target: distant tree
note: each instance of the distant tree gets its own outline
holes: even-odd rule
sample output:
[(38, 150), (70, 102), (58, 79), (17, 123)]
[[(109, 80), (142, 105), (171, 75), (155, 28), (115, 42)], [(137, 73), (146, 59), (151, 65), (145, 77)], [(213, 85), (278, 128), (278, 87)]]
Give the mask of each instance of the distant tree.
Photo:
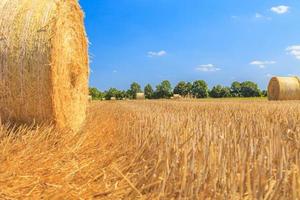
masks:
[(268, 95), (267, 90), (262, 90), (261, 95), (263, 97), (267, 97)]
[(125, 97), (129, 99), (133, 99), (134, 98), (132, 94), (132, 92), (129, 88), (125, 93)]
[(193, 82), (192, 86), (192, 90), (191, 91), (193, 96), (197, 98), (207, 98), (208, 96), (208, 87), (206, 82), (202, 80), (198, 80), (194, 82)]
[(175, 87), (173, 91), (174, 94), (178, 94), (185, 97), (186, 96), (190, 94), (191, 93), (192, 85), (190, 82), (180, 81)]
[(257, 84), (253, 82), (249, 81), (244, 81), (246, 82), (241, 83), (241, 93), (243, 97), (257, 97), (261, 96), (261, 92)]
[(114, 88), (110, 88), (109, 90), (104, 93), (106, 93), (105, 98), (106, 100), (110, 100), (112, 98), (110, 97), (115, 97), (116, 99), (120, 99), (121, 95), (121, 91), (117, 90), (119, 89)]
[(144, 93), (146, 98), (149, 99), (153, 98), (154, 91), (153, 90), (152, 86), (149, 84), (147, 84), (144, 89)]
[(186, 88), (186, 82), (184, 81), (180, 81), (175, 87), (173, 91), (174, 94), (178, 94), (182, 96), (185, 96)]
[(237, 81), (236, 81), (232, 83), (231, 86), (230, 91), (231, 89), (231, 96), (234, 97), (240, 97), (242, 96), (241, 91), (241, 83)]
[(117, 98), (115, 99), (122, 100), (124, 98), (126, 98), (126, 91), (122, 90), (118, 90), (115, 97)]
[(102, 92), (102, 99), (106, 99), (107, 91), (103, 91), (105, 92)]
[(191, 82), (187, 82), (186, 85), (185, 95), (186, 94), (185, 96), (191, 95), (192, 93), (192, 86), (193, 86)]
[(156, 88), (155, 95), (154, 93), (155, 98), (170, 98), (172, 95), (172, 90), (171, 83), (167, 80), (163, 81), (162, 80), (161, 84), (157, 85)]
[(214, 86), (210, 92), (209, 96), (210, 94), (210, 97), (216, 98), (220, 98), (223, 97), (222, 92), (223, 87), (221, 85), (217, 85), (215, 86)]
[(210, 96), (214, 98), (220, 98), (229, 97), (231, 96), (230, 92), (230, 88), (221, 86), (222, 85), (218, 85), (214, 86), (210, 92)]
[(215, 85), (209, 93), (210, 97), (217, 98), (221, 98), (222, 97), (221, 93), (222, 89), (222, 86), (220, 85), (216, 85), (216, 87)]
[(136, 93), (141, 93), (142, 92), (141, 87), (137, 82), (133, 82), (130, 87), (130, 91), (131, 95), (135, 100), (136, 98)]
[(232, 97), (230, 87), (223, 87), (222, 91), (223, 97)]
[(102, 91), (100, 91), (96, 88), (89, 88), (89, 95), (92, 96), (93, 101), (94, 100), (101, 100), (103, 98), (103, 94), (100, 92)]

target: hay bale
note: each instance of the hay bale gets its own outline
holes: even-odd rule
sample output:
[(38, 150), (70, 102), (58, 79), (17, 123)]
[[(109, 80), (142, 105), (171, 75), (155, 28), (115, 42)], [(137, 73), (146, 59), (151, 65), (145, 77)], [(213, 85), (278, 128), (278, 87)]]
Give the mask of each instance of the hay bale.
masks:
[(273, 77), (270, 81), (268, 88), (268, 99), (271, 100), (300, 100), (300, 81), (298, 77)]
[(91, 102), (92, 102), (93, 98), (90, 94), (88, 97), (88, 101)]
[(139, 100), (145, 100), (145, 94), (143, 93), (136, 93), (136, 99)]
[(23, 123), (42, 122), (50, 122), (55, 124), (61, 128), (69, 128), (75, 131), (81, 127), (86, 117), (86, 108), (88, 101), (88, 43), (83, 22), (83, 14), (77, 0), (0, 0), (0, 7), (0, 112), (2, 119)]
[(173, 99), (181, 99), (182, 97), (182, 96), (178, 94), (174, 94), (173, 97)]
[(117, 100), (116, 97), (111, 97), (110, 100), (114, 100), (113, 101)]

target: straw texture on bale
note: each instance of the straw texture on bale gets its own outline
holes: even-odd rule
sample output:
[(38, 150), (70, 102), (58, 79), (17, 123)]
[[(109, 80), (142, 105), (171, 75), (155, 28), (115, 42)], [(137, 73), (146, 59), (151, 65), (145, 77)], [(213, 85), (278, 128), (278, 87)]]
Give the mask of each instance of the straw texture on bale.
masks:
[(268, 88), (268, 99), (271, 100), (300, 100), (300, 81), (298, 77), (273, 77), (270, 81)]
[(0, 113), (3, 121), (10, 121), (23, 123), (42, 122), (48, 122), (56, 124), (60, 128), (69, 128), (73, 130), (78, 130), (82, 125), (86, 116), (86, 108), (88, 101), (88, 43), (83, 22), (83, 13), (79, 5), (77, 0), (0, 0)]

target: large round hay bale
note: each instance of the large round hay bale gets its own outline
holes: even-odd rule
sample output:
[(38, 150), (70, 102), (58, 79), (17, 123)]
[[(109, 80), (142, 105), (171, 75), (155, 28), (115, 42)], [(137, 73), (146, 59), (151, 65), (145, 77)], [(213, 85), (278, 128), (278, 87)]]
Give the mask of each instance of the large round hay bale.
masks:
[(295, 77), (273, 77), (270, 81), (268, 88), (268, 99), (271, 100), (300, 100), (300, 82), (299, 78)]
[(42, 122), (50, 122), (55, 124), (61, 128), (67, 128), (77, 131), (82, 125), (86, 116), (86, 108), (88, 101), (88, 42), (86, 36), (83, 20), (83, 13), (79, 5), (77, 0), (0, 0), (0, 112), (2, 120), (19, 122), (23, 123)]

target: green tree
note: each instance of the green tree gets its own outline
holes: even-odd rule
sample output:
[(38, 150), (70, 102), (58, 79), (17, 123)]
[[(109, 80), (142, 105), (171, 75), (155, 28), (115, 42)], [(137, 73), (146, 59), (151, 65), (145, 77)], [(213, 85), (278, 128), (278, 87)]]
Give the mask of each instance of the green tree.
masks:
[(257, 84), (253, 82), (249, 81), (244, 81), (246, 82), (241, 83), (241, 93), (243, 97), (257, 97), (261, 96), (261, 92)]
[(192, 83), (191, 82), (187, 82), (186, 85), (186, 89), (185, 93), (186, 95), (185, 96), (192, 94)]
[(207, 98), (208, 96), (208, 88), (207, 83), (203, 80), (198, 80), (194, 82), (193, 82), (192, 86), (192, 90), (191, 91), (193, 96), (197, 98)]
[(122, 90), (118, 90), (116, 93), (116, 97), (115, 95), (116, 99), (121, 100), (124, 98), (126, 98), (126, 92)]
[(157, 98), (170, 98), (172, 95), (172, 90), (171, 83), (167, 80), (163, 81), (162, 80), (161, 84), (160, 84), (156, 86), (156, 90), (154, 96)]
[(144, 93), (146, 98), (149, 99), (153, 98), (154, 91), (153, 90), (152, 86), (149, 84), (147, 84), (144, 89)]
[(242, 96), (241, 91), (241, 83), (237, 81), (236, 81), (232, 83), (231, 86), (230, 91), (231, 89), (231, 95), (234, 97), (240, 97)]
[(125, 97), (129, 99), (133, 99), (134, 98), (130, 89), (128, 89), (125, 93)]
[(263, 90), (261, 93), (262, 98), (263, 97), (267, 97), (268, 95), (267, 90)]
[(186, 82), (184, 81), (180, 81), (175, 87), (173, 91), (174, 94), (178, 94), (182, 96), (184, 96), (186, 87)]
[(112, 98), (110, 97), (115, 97), (117, 99), (121, 98), (120, 97), (120, 91), (118, 89), (114, 88), (110, 88), (109, 90), (104, 93), (106, 93), (105, 98), (106, 100), (110, 100)]
[(100, 91), (96, 88), (89, 88), (89, 95), (92, 96), (93, 101), (94, 100), (101, 100), (103, 96), (104, 95), (100, 92), (102, 91)]
[(210, 92), (210, 97), (217, 98), (221, 98), (222, 96), (222, 91), (223, 87), (221, 85), (218, 85), (214, 86)]
[(138, 93), (142, 92), (141, 87), (137, 82), (133, 82), (130, 86), (130, 91), (131, 95), (135, 100), (136, 98), (136, 93)]
[(230, 88), (221, 86), (222, 85), (218, 85), (214, 86), (210, 92), (210, 96), (214, 98), (221, 98), (228, 97), (232, 96), (230, 94)]
[(223, 97), (232, 97), (230, 87), (223, 87), (222, 92)]
[(188, 83), (184, 81), (180, 81), (175, 87), (173, 92), (175, 93), (173, 94), (178, 94), (182, 96), (186, 96), (191, 92), (192, 84), (188, 82)]

